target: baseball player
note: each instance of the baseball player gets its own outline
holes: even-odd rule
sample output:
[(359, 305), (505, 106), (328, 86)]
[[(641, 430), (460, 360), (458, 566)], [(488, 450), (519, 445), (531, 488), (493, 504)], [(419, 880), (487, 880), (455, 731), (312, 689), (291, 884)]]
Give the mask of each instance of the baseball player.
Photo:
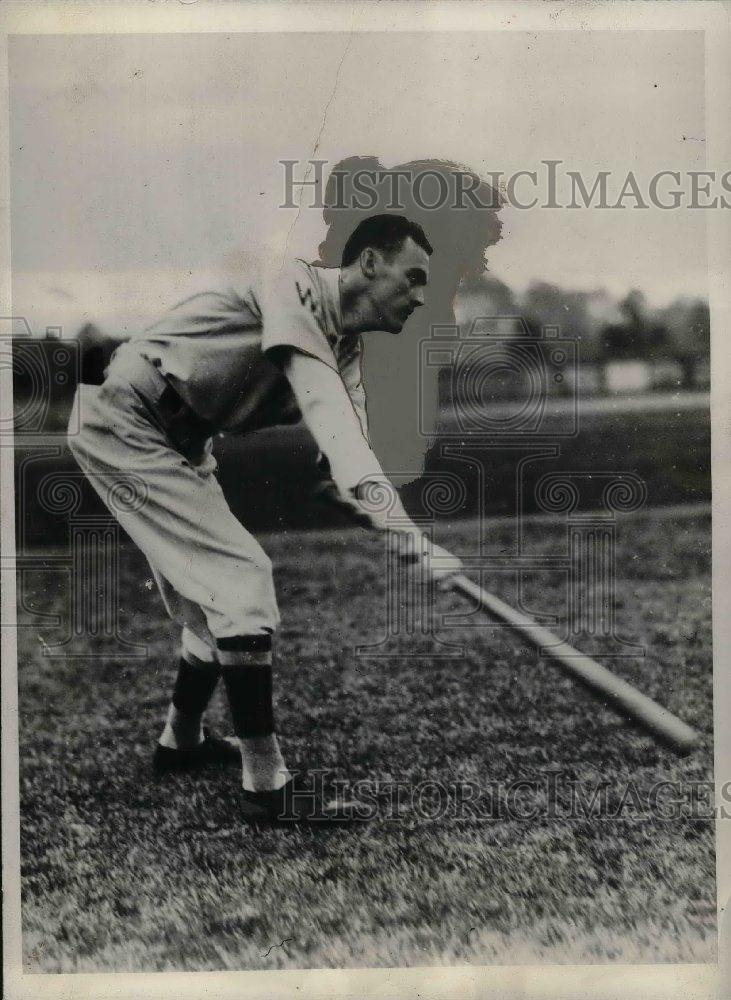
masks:
[[(212, 439), (216, 433), (242, 433), (304, 419), (331, 474), (330, 491), (364, 524), (391, 535), (391, 523), (368, 507), (366, 497), (375, 484), (384, 484), (384, 474), (369, 444), (364, 390), (361, 379), (361, 335), (383, 330), (397, 335), (412, 312), (423, 303), (432, 249), (422, 227), (401, 216), (381, 215), (361, 221), (346, 244), (340, 268), (324, 268), (293, 259), (265, 289), (247, 286), (203, 292), (180, 302), (151, 327), (116, 350), (101, 387), (80, 386), (74, 405), (80, 431), (68, 439), (76, 460), (134, 542), (146, 555), (168, 612), (182, 628), (180, 663), (167, 719), (153, 758), (158, 772), (240, 758), (242, 766), (241, 818), (256, 821), (338, 819), (347, 806), (297, 794), (307, 779), (289, 773), (275, 731), (272, 684), (272, 638), (280, 622), (269, 557), (229, 509), (215, 474)], [(458, 559), (431, 543), (398, 506), (399, 547), (442, 584), (462, 567)], [(220, 676), (224, 682), (237, 744), (218, 738), (202, 726), (204, 713)], [(139, 486), (142, 502), (122, 508), (110, 500), (110, 486), (127, 476)]]

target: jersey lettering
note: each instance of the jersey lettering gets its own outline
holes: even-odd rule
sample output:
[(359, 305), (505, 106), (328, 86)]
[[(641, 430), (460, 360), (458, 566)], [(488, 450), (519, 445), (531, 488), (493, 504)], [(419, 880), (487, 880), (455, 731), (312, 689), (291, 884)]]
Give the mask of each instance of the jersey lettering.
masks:
[(313, 313), (317, 313), (318, 305), (314, 298), (310, 287), (305, 288), (304, 293), (301, 287), (299, 281), (295, 281), (296, 286), (300, 302), (303, 306), (309, 304), (310, 308)]

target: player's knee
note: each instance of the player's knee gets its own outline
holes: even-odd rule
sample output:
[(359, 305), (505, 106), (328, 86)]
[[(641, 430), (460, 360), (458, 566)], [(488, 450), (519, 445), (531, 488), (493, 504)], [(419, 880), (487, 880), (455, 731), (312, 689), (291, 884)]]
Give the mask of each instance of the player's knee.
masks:
[(259, 550), (249, 554), (249, 558), (241, 563), (236, 575), (238, 579), (244, 585), (239, 592), (245, 604), (250, 607), (256, 605), (268, 620), (276, 618), (278, 624), (278, 615), (276, 595), (273, 576), (273, 568), (272, 561), (263, 550)]
[(273, 634), (278, 630), (281, 620), (276, 597), (273, 592), (273, 590), (265, 609), (265, 613), (262, 617), (262, 625), (268, 631)]
[(267, 627), (274, 631), (278, 627), (280, 620), (278, 605), (274, 583), (271, 560), (265, 556), (259, 569), (259, 601)]
[(279, 628), (280, 616), (274, 587), (270, 579), (264, 577), (256, 582), (250, 578), (245, 599), (231, 606), (224, 616), (227, 620), (226, 625), (227, 631), (235, 630), (236, 634), (246, 635), (257, 634), (263, 631), (273, 633)]
[(265, 557), (261, 564), (257, 567), (258, 585), (260, 593), (265, 597), (267, 603), (276, 606), (276, 596), (272, 568), (272, 564), (268, 557)]

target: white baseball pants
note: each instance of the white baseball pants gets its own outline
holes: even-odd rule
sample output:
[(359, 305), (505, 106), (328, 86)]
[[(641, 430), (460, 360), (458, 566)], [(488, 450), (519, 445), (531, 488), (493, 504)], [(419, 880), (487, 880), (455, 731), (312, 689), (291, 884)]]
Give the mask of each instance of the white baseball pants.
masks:
[(79, 386), (70, 427), (80, 426), (80, 432), (69, 436), (69, 446), (79, 464), (106, 505), (147, 558), (170, 616), (214, 648), (218, 639), (269, 634), (280, 624), (270, 560), (259, 544), (232, 514), (214, 473), (217, 464), (211, 453), (211, 439), (179, 432), (186, 422), (172, 420), (162, 404), (167, 383), (155, 368), (128, 343), (118, 350), (103, 386)]

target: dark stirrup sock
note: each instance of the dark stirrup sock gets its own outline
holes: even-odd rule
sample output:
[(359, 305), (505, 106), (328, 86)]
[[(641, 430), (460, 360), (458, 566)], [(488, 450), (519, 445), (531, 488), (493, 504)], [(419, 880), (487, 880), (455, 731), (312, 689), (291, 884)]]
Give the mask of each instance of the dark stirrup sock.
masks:
[(204, 712), (210, 701), (221, 674), (220, 669), (217, 664), (200, 661), (191, 662), (183, 656), (180, 662), (171, 702), (177, 711), (186, 716), (201, 716)]
[(222, 671), (228, 698), (234, 732), (237, 737), (244, 739), (271, 735), (274, 731), (272, 669), (271, 665), (251, 665), (224, 666)]
[(241, 740), (274, 734), (271, 635), (244, 636), (218, 640), (217, 646), (226, 660), (221, 669), (228, 697), (234, 732)]
[(226, 688), (234, 730), (239, 740), (242, 758), (242, 783), (245, 790), (252, 793), (270, 792), (282, 787), (291, 777), (280, 749), (275, 731), (273, 710), (271, 634), (217, 640), (218, 655)]

